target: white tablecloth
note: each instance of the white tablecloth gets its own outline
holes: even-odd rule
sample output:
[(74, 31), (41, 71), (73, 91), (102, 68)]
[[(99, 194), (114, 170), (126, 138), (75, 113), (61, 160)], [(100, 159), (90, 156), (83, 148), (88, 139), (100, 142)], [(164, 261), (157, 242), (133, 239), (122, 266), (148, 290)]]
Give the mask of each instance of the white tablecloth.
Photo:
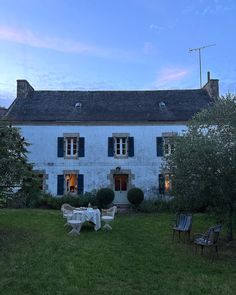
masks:
[[(87, 208), (86, 210), (80, 210), (79, 208), (74, 210), (73, 211), (74, 215), (73, 213), (72, 219), (78, 219), (78, 218), (83, 222), (84, 222), (88, 221), (93, 223), (94, 224), (94, 228), (96, 231), (100, 229), (101, 227), (101, 223), (100, 210), (98, 209)], [(75, 214), (78, 213), (80, 214)]]

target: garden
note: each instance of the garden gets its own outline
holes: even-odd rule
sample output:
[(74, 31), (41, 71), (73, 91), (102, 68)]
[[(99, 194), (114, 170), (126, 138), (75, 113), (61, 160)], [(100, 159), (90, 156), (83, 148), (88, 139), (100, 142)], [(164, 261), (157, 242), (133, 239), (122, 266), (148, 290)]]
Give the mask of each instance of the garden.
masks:
[[(174, 215), (167, 213), (140, 213), (124, 214), (118, 213), (112, 225), (113, 230), (108, 232), (102, 230), (95, 232), (89, 224), (83, 227), (79, 236), (68, 235), (69, 229), (63, 226), (65, 222), (60, 211), (56, 210), (24, 209), (1, 209), (0, 220), (0, 273), (0, 294), (132, 294), (235, 294), (236, 286), (236, 246), (234, 242), (227, 243), (225, 239), (226, 231), (223, 227), (219, 248), (219, 257), (207, 249), (201, 257), (200, 252), (195, 253), (192, 243), (185, 241), (183, 236), (180, 241), (178, 239), (172, 240), (172, 224)], [(194, 214), (192, 232), (203, 232), (210, 226), (216, 223), (215, 218), (205, 214)]]

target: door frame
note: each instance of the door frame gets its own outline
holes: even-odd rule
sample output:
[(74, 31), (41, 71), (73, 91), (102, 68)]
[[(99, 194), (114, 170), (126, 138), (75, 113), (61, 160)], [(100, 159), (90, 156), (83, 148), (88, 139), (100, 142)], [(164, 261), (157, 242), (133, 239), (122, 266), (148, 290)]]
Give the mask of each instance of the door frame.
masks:
[[(114, 182), (114, 175), (124, 174), (128, 175), (127, 187), (127, 191), (133, 187), (135, 186), (132, 184), (132, 180), (136, 178), (135, 177), (134, 174), (131, 173), (131, 169), (123, 169), (120, 167), (116, 167), (115, 169), (111, 169), (109, 174), (107, 176), (108, 180), (110, 180), (110, 187), (114, 192), (115, 194), (114, 187), (115, 183)], [(127, 202), (128, 204), (128, 199)]]

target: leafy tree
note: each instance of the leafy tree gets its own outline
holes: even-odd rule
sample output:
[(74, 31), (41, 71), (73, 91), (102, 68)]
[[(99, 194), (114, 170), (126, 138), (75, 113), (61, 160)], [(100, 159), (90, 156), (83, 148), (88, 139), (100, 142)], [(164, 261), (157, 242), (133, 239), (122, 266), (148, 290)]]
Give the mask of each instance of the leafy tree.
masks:
[(31, 183), (35, 181), (35, 176), (32, 170), (32, 165), (27, 162), (27, 146), (29, 145), (21, 136), (18, 129), (10, 126), (6, 121), (0, 120), (0, 192), (3, 193), (10, 192), (14, 191), (14, 188), (20, 188), (21, 186), (21, 191), (25, 191), (28, 192), (31, 185)]
[(227, 223), (227, 238), (229, 241), (233, 239), (233, 217), (236, 207), (236, 97), (232, 95), (228, 95), (216, 101), (210, 108), (206, 109), (199, 113), (189, 122), (187, 130), (182, 136), (177, 136), (173, 141), (175, 145), (175, 149), (172, 155), (167, 158), (165, 169), (168, 169), (171, 174), (173, 194), (180, 208), (188, 210), (195, 208), (201, 209), (211, 207), (216, 212), (220, 213)]

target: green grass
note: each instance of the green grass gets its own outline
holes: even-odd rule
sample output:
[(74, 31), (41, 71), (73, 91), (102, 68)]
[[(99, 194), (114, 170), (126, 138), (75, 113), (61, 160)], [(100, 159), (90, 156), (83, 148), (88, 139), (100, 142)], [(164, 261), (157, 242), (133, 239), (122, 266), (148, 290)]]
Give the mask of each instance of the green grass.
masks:
[[(83, 227), (80, 236), (68, 236), (68, 229), (63, 226), (65, 222), (59, 211), (39, 210), (0, 210), (0, 294), (25, 294), (135, 294), (236, 294), (236, 256), (234, 243), (227, 247), (223, 242), (219, 250), (219, 258), (212, 261), (210, 253), (206, 253), (202, 258), (199, 253), (195, 255), (193, 246), (189, 243), (172, 241), (171, 223), (173, 215), (165, 214), (145, 214), (117, 215), (111, 232), (100, 231), (96, 232), (88, 225)], [(215, 223), (204, 215), (195, 215), (193, 223), (193, 232), (200, 232)]]

